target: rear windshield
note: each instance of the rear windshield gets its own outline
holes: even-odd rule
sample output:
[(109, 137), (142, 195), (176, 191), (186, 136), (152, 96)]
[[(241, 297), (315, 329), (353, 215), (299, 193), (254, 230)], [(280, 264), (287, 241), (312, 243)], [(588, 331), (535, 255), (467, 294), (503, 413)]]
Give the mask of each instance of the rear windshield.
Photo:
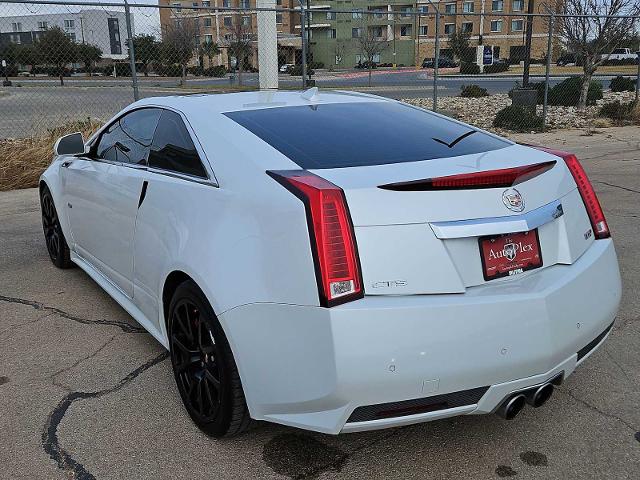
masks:
[(362, 102), (286, 107), (229, 112), (225, 115), (256, 135), (304, 169), (321, 169), (377, 165), (419, 161), (484, 152), (510, 146), (507, 142), (410, 106), (393, 102)]

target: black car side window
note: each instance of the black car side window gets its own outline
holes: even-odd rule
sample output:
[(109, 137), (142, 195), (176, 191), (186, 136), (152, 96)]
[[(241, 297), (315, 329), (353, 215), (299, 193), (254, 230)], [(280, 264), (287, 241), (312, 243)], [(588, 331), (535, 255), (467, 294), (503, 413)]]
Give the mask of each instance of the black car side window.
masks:
[(162, 111), (154, 108), (145, 108), (128, 113), (108, 127), (103, 133), (95, 149), (95, 156), (100, 159), (119, 162), (127, 164), (134, 164), (145, 165), (156, 127)]
[(208, 176), (202, 164), (190, 135), (180, 115), (168, 110), (164, 110), (158, 123), (149, 155), (149, 166), (178, 173), (205, 178)]

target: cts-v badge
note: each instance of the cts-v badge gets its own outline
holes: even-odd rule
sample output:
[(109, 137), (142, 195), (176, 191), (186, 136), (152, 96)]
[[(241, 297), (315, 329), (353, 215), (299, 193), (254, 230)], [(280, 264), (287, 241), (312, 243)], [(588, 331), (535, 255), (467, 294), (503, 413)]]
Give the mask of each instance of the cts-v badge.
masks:
[(524, 200), (522, 196), (519, 191), (514, 188), (509, 188), (503, 192), (502, 196), (502, 200), (505, 206), (509, 209), (515, 212), (521, 212), (524, 210), (525, 206)]

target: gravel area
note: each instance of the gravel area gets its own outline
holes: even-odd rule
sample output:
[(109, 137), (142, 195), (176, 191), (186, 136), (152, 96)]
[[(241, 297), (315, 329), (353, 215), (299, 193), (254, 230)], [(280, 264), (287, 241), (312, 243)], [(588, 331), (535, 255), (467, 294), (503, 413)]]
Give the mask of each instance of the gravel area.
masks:
[[(442, 97), (438, 99), (438, 108), (442, 113), (484, 129), (496, 131), (492, 124), (497, 112), (507, 106), (511, 105), (511, 100), (507, 94), (495, 94), (487, 97), (477, 98), (451, 97)], [(598, 112), (602, 104), (618, 100), (622, 102), (631, 102), (634, 98), (635, 92), (604, 92), (603, 99), (599, 100), (595, 106), (590, 106), (580, 112), (576, 107), (554, 106), (548, 106), (547, 126), (552, 129), (600, 127), (611, 126), (611, 121), (598, 117)], [(402, 101), (431, 110), (432, 98), (413, 98)], [(538, 105), (537, 114), (542, 116), (542, 105)]]

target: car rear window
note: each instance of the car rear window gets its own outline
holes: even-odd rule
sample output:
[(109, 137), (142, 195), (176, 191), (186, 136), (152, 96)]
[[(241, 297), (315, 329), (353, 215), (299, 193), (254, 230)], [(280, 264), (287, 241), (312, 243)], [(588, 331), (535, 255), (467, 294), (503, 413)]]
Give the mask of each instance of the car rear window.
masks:
[(322, 169), (379, 165), (427, 160), (478, 153), (508, 147), (510, 143), (449, 120), (408, 105), (392, 102), (358, 102), (285, 107), (229, 112), (225, 115), (256, 135), (304, 169)]

